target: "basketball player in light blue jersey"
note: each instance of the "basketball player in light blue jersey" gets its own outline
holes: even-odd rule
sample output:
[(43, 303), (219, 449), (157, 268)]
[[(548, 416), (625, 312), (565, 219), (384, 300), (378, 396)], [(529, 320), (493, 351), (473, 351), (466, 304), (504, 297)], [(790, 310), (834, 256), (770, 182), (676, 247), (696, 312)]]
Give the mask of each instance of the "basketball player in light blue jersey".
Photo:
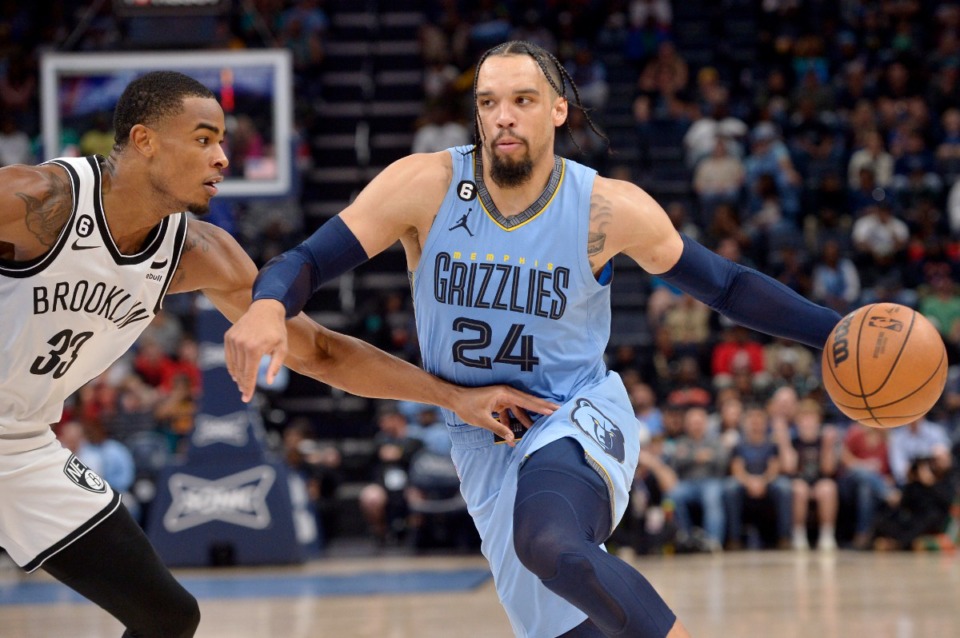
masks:
[(639, 427), (619, 376), (606, 370), (602, 359), (610, 331), (609, 284), (613, 257), (619, 252), (741, 324), (821, 348), (839, 316), (809, 302), (768, 277), (721, 258), (676, 231), (660, 206), (634, 184), (599, 177), (590, 169), (553, 154), (555, 129), (566, 122), (568, 83), (579, 106), (577, 89), (556, 59), (534, 44), (511, 42), (493, 48), (480, 59), (475, 82), (477, 146), (403, 158), (385, 169), (350, 206), (298, 247), (270, 263), (258, 277), (250, 310), (227, 334), (227, 362), (246, 399), (252, 395), (259, 358), (269, 352), (274, 372), (285, 354), (284, 317), (296, 313), (319, 285), (400, 240), (406, 250), (425, 369), (443, 378), (467, 385), (502, 381), (562, 405), (526, 430), (503, 413), (497, 434), (466, 425), (453, 414), (445, 413), (464, 495), (483, 542), (501, 600), (517, 636), (533, 638), (578, 637), (683, 638), (690, 635), (649, 582), (631, 566), (605, 552), (602, 544), (622, 517), (639, 455)]

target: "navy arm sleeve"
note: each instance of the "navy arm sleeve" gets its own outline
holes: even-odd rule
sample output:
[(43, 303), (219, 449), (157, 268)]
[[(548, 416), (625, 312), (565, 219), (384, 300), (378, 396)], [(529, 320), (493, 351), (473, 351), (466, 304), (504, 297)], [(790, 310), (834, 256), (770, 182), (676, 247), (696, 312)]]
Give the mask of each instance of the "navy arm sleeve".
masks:
[(684, 235), (683, 240), (684, 247), (680, 259), (671, 269), (659, 276), (666, 281), (737, 323), (752, 329), (771, 335), (790, 339), (821, 350), (831, 331), (841, 318), (835, 311), (813, 303), (779, 282), (755, 270), (725, 259)]
[(334, 217), (319, 228), (314, 234), (294, 248), (270, 260), (260, 271), (253, 286), (253, 300), (276, 299), (284, 305), (287, 319), (297, 315), (309, 299), (322, 284), (339, 276), (366, 261), (368, 256), (354, 234), (339, 217)]

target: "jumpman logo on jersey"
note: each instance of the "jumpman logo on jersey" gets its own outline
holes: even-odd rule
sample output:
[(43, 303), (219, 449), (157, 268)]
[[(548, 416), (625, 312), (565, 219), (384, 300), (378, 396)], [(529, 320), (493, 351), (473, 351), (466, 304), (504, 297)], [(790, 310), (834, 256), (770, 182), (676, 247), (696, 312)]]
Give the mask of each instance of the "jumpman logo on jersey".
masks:
[(460, 218), (456, 223), (456, 224), (448, 229), (451, 231), (461, 227), (465, 229), (472, 238), (473, 234), (469, 228), (467, 222), (470, 212), (472, 212), (472, 207), (463, 215)]

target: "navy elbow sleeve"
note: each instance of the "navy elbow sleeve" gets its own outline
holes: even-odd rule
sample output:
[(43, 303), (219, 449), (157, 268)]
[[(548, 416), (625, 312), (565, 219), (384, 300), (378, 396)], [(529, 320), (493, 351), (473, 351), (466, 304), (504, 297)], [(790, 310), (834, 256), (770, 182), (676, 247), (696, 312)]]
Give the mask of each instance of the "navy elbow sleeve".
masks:
[(734, 321), (749, 328), (771, 335), (790, 339), (821, 350), (830, 332), (841, 318), (835, 311), (813, 303), (779, 282), (753, 269), (737, 264), (714, 253), (688, 237), (683, 236), (684, 247), (679, 261), (668, 271), (659, 276), (666, 281)]
[(322, 226), (306, 240), (294, 248), (271, 260), (262, 268), (256, 279), (253, 289), (253, 300), (274, 299), (283, 303), (288, 318), (298, 314), (310, 298), (322, 284), (339, 276), (366, 261), (368, 256), (354, 234), (339, 217), (335, 217)]

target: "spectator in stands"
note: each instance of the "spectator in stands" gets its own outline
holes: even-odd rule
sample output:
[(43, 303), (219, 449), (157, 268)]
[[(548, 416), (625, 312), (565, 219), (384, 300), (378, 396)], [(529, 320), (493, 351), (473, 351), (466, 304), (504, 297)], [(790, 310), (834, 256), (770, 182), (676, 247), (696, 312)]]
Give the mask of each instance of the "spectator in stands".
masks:
[(941, 119), (942, 136), (935, 150), (936, 165), (939, 173), (948, 177), (955, 177), (960, 171), (960, 108), (950, 108), (943, 112)]
[(437, 152), (455, 146), (459, 146), (469, 143), (470, 135), (466, 127), (461, 123), (456, 115), (456, 103), (448, 99), (436, 102), (427, 107), (415, 133), (411, 149), (413, 153), (422, 153)]
[(329, 25), (329, 21), (318, 0), (296, 0), (280, 16), (278, 39), (283, 46), (292, 52), (294, 75), (298, 95), (309, 99), (318, 96), (321, 85), (320, 77), (321, 67), (325, 57), (324, 38)]
[(630, 506), (625, 520), (634, 529), (630, 543), (639, 554), (648, 554), (658, 550), (675, 536), (675, 524), (667, 521), (667, 515), (665, 511), (664, 495), (674, 489), (677, 481), (676, 473), (664, 459), (664, 440), (662, 436), (656, 436), (649, 444), (641, 447), (636, 475), (630, 491)]
[(453, 99), (455, 92), (454, 85), (460, 74), (460, 70), (450, 62), (448, 52), (438, 52), (425, 58), (423, 86), (425, 101), (428, 105), (447, 100)]
[(199, 406), (193, 391), (190, 378), (184, 374), (176, 374), (173, 378), (170, 392), (159, 400), (154, 409), (154, 417), (157, 421), (158, 427), (168, 438), (171, 450), (177, 452), (184, 451), (186, 439), (193, 430), (195, 417)]
[(899, 505), (878, 521), (874, 548), (881, 551), (891, 550), (924, 549), (922, 536), (942, 534), (945, 530), (951, 505), (955, 497), (955, 492), (941, 465), (932, 458), (918, 457), (911, 460)]
[(814, 359), (809, 350), (803, 347), (794, 347), (780, 339), (764, 347), (765, 364), (771, 388), (777, 388), (786, 387), (792, 389), (796, 395), (806, 396), (819, 387), (820, 381), (814, 373)]
[(737, 157), (729, 153), (725, 138), (717, 137), (712, 154), (698, 163), (694, 172), (693, 187), (699, 199), (702, 220), (712, 220), (717, 205), (723, 203), (734, 205), (738, 203), (745, 180), (745, 171), (742, 161)]
[(449, 456), (452, 444), (440, 411), (436, 406), (425, 404), (420, 404), (415, 413), (415, 419), (413, 423), (407, 423), (410, 436), (419, 439), (427, 450), (433, 454)]
[(763, 348), (762, 344), (753, 337), (748, 329), (738, 325), (731, 325), (725, 329), (722, 340), (713, 349), (711, 364), (711, 371), (714, 387), (719, 388), (729, 386), (736, 369), (747, 369), (754, 377), (762, 377), (766, 372), (764, 363)]
[(711, 415), (711, 430), (719, 439), (724, 448), (728, 459), (733, 449), (741, 439), (741, 433), (740, 428), (744, 411), (743, 403), (736, 392), (726, 391), (717, 394), (716, 405), (719, 406), (715, 413)]
[(662, 325), (668, 332), (678, 355), (695, 357), (698, 361), (703, 359), (708, 353), (708, 345), (711, 338), (711, 331), (710, 327), (711, 311), (707, 306), (689, 295), (681, 295), (679, 302), (669, 307), (665, 312), (662, 319)]
[(781, 139), (776, 126), (770, 122), (761, 122), (750, 132), (751, 146), (749, 155), (745, 158), (746, 184), (751, 210), (756, 211), (760, 209), (764, 193), (759, 190), (760, 178), (765, 175), (771, 176), (776, 187), (776, 192), (785, 220), (795, 223), (800, 213), (800, 194), (802, 180), (791, 159), (787, 148)]
[(861, 169), (868, 168), (873, 178), (873, 187), (886, 188), (892, 183), (894, 160), (892, 155), (886, 151), (883, 137), (879, 131), (872, 129), (860, 134), (862, 145), (851, 155), (848, 165), (848, 185), (851, 190), (861, 189)]
[(950, 441), (945, 429), (942, 425), (924, 418), (920, 418), (904, 426), (896, 428), (890, 432), (888, 442), (890, 469), (896, 483), (901, 486), (906, 484), (908, 471), (912, 462), (919, 458), (931, 459), (935, 470), (939, 473), (946, 472), (952, 465), (952, 458), (950, 448)]
[(239, 177), (254, 178), (259, 168), (257, 163), (262, 163), (266, 156), (272, 154), (265, 143), (264, 139), (252, 117), (244, 114), (228, 117), (227, 126), (230, 132), (227, 148), (227, 153), (229, 160), (229, 174)]
[(695, 407), (706, 408), (712, 405), (713, 399), (707, 383), (703, 377), (698, 359), (692, 356), (684, 355), (674, 364), (669, 391), (666, 399), (668, 403), (682, 406), (686, 408)]
[(17, 128), (16, 122), (10, 114), (3, 114), (0, 118), (0, 166), (6, 166), (16, 164), (28, 164), (33, 162), (33, 155), (29, 136), (23, 131)]
[(556, 54), (557, 50), (556, 38), (546, 24), (541, 13), (537, 10), (532, 8), (525, 11), (519, 23), (514, 29), (510, 37), (511, 40), (519, 40), (529, 42), (537, 45), (552, 53)]
[(905, 136), (903, 152), (894, 162), (894, 174), (891, 186), (898, 199), (904, 204), (908, 205), (920, 197), (927, 196), (935, 197), (939, 196), (943, 188), (942, 178), (937, 172), (934, 155), (929, 149), (921, 131), (915, 129), (908, 132)]
[(703, 527), (706, 533), (706, 547), (712, 551), (719, 551), (724, 541), (725, 529), (723, 486), (727, 468), (727, 458), (726, 451), (719, 439), (709, 434), (708, 429), (709, 419), (707, 410), (701, 407), (690, 407), (684, 415), (684, 434), (676, 442), (668, 459), (678, 478), (678, 482), (668, 495), (675, 507), (675, 515), (680, 534), (689, 537), (697, 535), (692, 524), (691, 505), (696, 504), (703, 510)]
[(567, 70), (580, 90), (580, 94), (583, 104), (592, 109), (598, 111), (602, 114), (607, 104), (610, 90), (607, 81), (607, 71), (603, 62), (595, 58), (592, 49), (584, 42), (576, 50), (572, 59), (565, 64)]
[(175, 379), (181, 375), (189, 379), (190, 388), (194, 398), (199, 398), (202, 393), (202, 373), (199, 366), (199, 348), (197, 343), (193, 338), (185, 337), (180, 342), (177, 348), (176, 356), (173, 360), (172, 370), (160, 384), (158, 389), (163, 393), (168, 394), (172, 391)]
[(717, 247), (728, 239), (738, 248), (737, 254), (742, 255), (743, 251), (750, 248), (751, 238), (742, 225), (738, 208), (731, 204), (723, 203), (714, 207), (712, 219), (704, 220), (706, 227), (706, 239), (708, 244)]
[(372, 534), (379, 544), (396, 543), (403, 539), (406, 533), (408, 512), (404, 492), (407, 486), (409, 465), (414, 454), (424, 446), (422, 441), (409, 435), (407, 420), (394, 404), (381, 404), (377, 420), (379, 430), (374, 440), (376, 450), (371, 482), (362, 489), (359, 500), (361, 510)]
[(283, 429), (283, 445), (284, 459), (288, 467), (303, 483), (310, 503), (316, 516), (316, 522), (321, 545), (325, 544), (336, 534), (337, 516), (336, 491), (342, 481), (340, 470), (342, 459), (340, 452), (334, 445), (318, 443), (315, 439), (314, 427), (305, 419), (301, 418), (293, 421)]
[(99, 112), (94, 115), (92, 123), (92, 127), (82, 134), (79, 141), (79, 148), (81, 155), (101, 155), (105, 157), (110, 155), (114, 145), (115, 132), (112, 130), (111, 115), (106, 112)]
[(823, 305), (832, 308), (840, 314), (844, 315), (855, 307), (861, 293), (859, 273), (852, 260), (842, 254), (840, 244), (837, 240), (829, 239), (821, 246), (819, 258), (813, 268), (812, 299)]
[(842, 443), (840, 488), (845, 500), (855, 502), (856, 511), (853, 548), (860, 550), (868, 549), (871, 544), (878, 505), (883, 503), (892, 508), (899, 502), (900, 495), (890, 470), (887, 442), (889, 430), (870, 427), (854, 422), (849, 427)]
[(146, 383), (155, 388), (159, 388), (165, 385), (169, 386), (173, 376), (177, 373), (175, 361), (164, 352), (159, 342), (148, 335), (146, 337), (142, 336), (138, 341), (138, 350), (133, 363), (134, 370)]
[(120, 383), (118, 387), (118, 396), (116, 413), (104, 422), (107, 427), (109, 436), (125, 443), (129, 437), (142, 432), (154, 431), (156, 427), (156, 421), (154, 415), (154, 407), (160, 397), (157, 391), (146, 383), (136, 374), (128, 374)]
[(161, 309), (154, 317), (147, 328), (143, 332), (138, 341), (153, 341), (165, 355), (172, 357), (176, 355), (184, 335), (183, 325), (180, 317), (169, 311)]
[(0, 72), (0, 104), (5, 112), (13, 118), (17, 129), (22, 130), (29, 135), (38, 132), (37, 83), (38, 74), (32, 52), (17, 45), (6, 57), (6, 64)]
[(727, 89), (721, 88), (720, 96), (711, 104), (703, 108), (703, 114), (693, 122), (682, 138), (687, 167), (693, 168), (716, 152), (717, 143), (722, 142), (727, 155), (742, 161), (743, 151), (740, 141), (748, 132), (748, 127), (742, 120), (730, 114), (729, 98)]
[(724, 496), (727, 509), (729, 548), (738, 549), (742, 547), (745, 504), (749, 503), (756, 509), (762, 509), (775, 520), (776, 543), (780, 547), (789, 547), (791, 527), (791, 488), (789, 479), (781, 474), (780, 452), (777, 443), (770, 439), (767, 415), (763, 408), (753, 406), (745, 410), (742, 426), (742, 439), (734, 448), (731, 454), (730, 477), (725, 486)]
[(644, 443), (663, 434), (663, 414), (656, 404), (656, 397), (652, 389), (647, 383), (638, 382), (629, 387), (629, 394), (636, 418), (641, 422), (641, 442)]
[(934, 324), (944, 340), (952, 361), (956, 361), (960, 350), (960, 296), (957, 292), (957, 286), (948, 271), (935, 273), (930, 282), (929, 291), (921, 296), (918, 310)]
[(792, 542), (794, 550), (808, 550), (807, 519), (811, 502), (815, 503), (819, 531), (817, 548), (822, 551), (831, 551), (837, 548), (835, 532), (838, 507), (838, 491), (835, 477), (838, 466), (837, 431), (831, 426), (823, 426), (821, 407), (815, 400), (807, 399), (799, 404), (795, 418), (796, 430), (791, 439), (791, 445), (781, 448), (784, 473), (792, 476), (793, 514)]
[(606, 149), (599, 138), (590, 131), (584, 113), (577, 108), (570, 112), (567, 123), (569, 128), (566, 134), (558, 135), (555, 144), (555, 151), (562, 156), (575, 157), (579, 161), (601, 172), (607, 158)]
[(881, 277), (890, 275), (899, 279), (902, 274), (902, 263), (909, 236), (909, 230), (906, 224), (894, 215), (892, 202), (889, 197), (884, 197), (881, 201), (868, 207), (863, 215), (854, 222), (851, 233), (862, 279), (866, 287), (874, 286)]

